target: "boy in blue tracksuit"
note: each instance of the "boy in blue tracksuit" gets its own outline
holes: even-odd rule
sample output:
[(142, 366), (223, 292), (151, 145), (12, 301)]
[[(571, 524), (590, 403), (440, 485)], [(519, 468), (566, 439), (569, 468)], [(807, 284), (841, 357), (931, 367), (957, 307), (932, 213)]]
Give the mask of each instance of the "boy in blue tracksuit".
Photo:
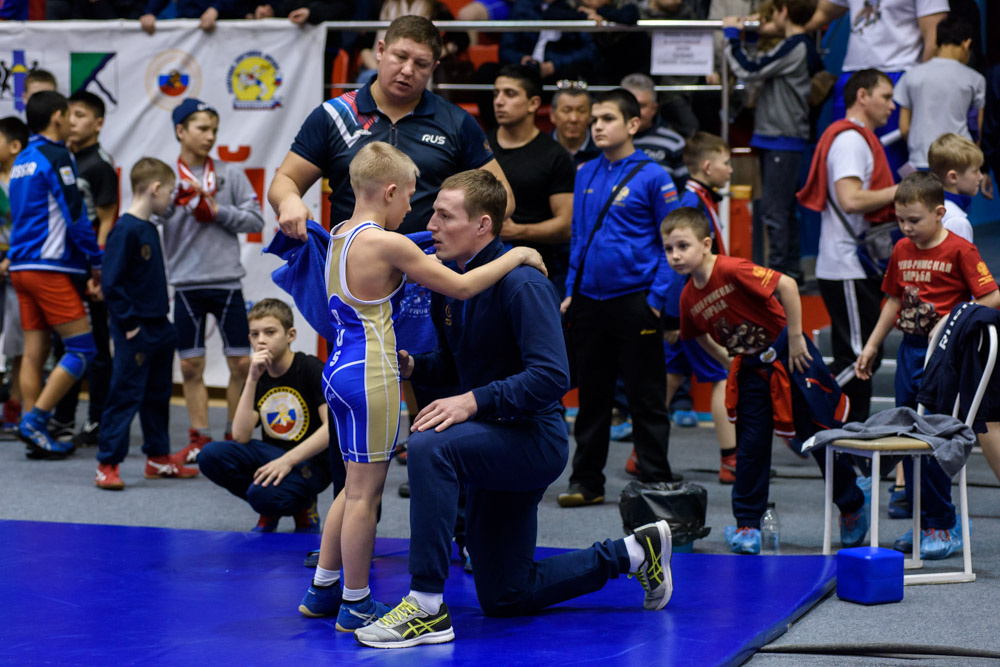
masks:
[[(87, 366), (96, 354), (89, 318), (70, 276), (91, 274), (94, 281), (99, 280), (102, 254), (76, 182), (76, 169), (65, 143), (69, 134), (68, 103), (65, 97), (53, 91), (41, 91), (31, 96), (26, 109), (27, 124), (32, 134), (27, 148), (18, 155), (11, 170), (10, 190), (12, 225), (9, 258), (12, 283), (17, 291), (25, 340), (25, 348), (20, 377), (25, 409), (30, 409), (17, 427), (17, 434), (28, 446), (30, 458), (62, 458), (72, 452), (73, 444), (56, 442), (48, 432), (47, 422), (56, 404), (84, 374)], [(42, 377), (43, 366), (48, 354), (51, 329), (63, 339), (65, 352), (43, 386)]]
[(131, 170), (132, 203), (113, 228), (107, 239), (105, 267), (102, 276), (102, 289), (107, 306), (114, 349), (113, 369), (109, 393), (100, 422), (97, 457), (99, 464), (95, 479), (96, 487), (107, 490), (120, 490), (124, 488), (118, 469), (128, 452), (130, 426), (137, 411), (140, 415), (144, 451), (147, 455), (144, 473), (145, 479), (188, 478), (198, 475), (198, 469), (183, 467), (183, 457), (170, 455), (168, 421), (172, 382), (172, 366), (177, 335), (167, 316), (169, 307), (163, 258), (158, 230), (149, 217), (163, 214), (171, 204), (175, 180), (170, 166), (155, 158), (141, 158)]
[(672, 474), (667, 459), (668, 426), (663, 335), (660, 317), (672, 273), (660, 246), (658, 225), (677, 205), (677, 190), (667, 171), (634, 148), (633, 139), (640, 125), (639, 106), (633, 94), (621, 88), (598, 95), (591, 110), (593, 139), (603, 154), (579, 168), (576, 180), (569, 270), (566, 283), (566, 297), (560, 308), (566, 314), (579, 390), (580, 408), (575, 427), (577, 446), (568, 491), (557, 498), (562, 507), (573, 507), (604, 502), (604, 467), (608, 450), (612, 404), (616, 374), (621, 371), (633, 420), (634, 439), (641, 481), (671, 481)]

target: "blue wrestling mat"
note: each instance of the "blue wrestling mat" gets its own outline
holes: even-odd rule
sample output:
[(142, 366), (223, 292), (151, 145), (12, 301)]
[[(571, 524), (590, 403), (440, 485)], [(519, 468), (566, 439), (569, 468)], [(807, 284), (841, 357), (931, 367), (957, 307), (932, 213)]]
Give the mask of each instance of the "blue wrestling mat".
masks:
[[(477, 605), (472, 578), (454, 564), (446, 594), (457, 638), (453, 643), (391, 651), (360, 647), (351, 635), (334, 631), (334, 619), (306, 619), (296, 609), (312, 575), (302, 564), (307, 551), (318, 547), (318, 535), (236, 533), (0, 520), (0, 664), (52, 664), (259, 665), (319, 663), (553, 665), (574, 663), (656, 665), (670, 664), (737, 665), (779, 635), (834, 587), (835, 559), (818, 556), (747, 557), (677, 553), (673, 559), (674, 595), (662, 612), (643, 611), (641, 586), (623, 577), (610, 582), (603, 590), (562, 604), (531, 617), (495, 619), (485, 617)], [(372, 577), (375, 598), (394, 606), (408, 590), (407, 539), (378, 539)], [(557, 550), (539, 549), (542, 557)]]

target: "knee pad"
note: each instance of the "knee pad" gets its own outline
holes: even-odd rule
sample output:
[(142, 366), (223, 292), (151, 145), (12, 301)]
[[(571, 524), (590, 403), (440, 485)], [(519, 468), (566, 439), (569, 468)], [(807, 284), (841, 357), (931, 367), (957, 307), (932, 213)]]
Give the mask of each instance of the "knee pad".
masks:
[(88, 365), (97, 356), (97, 349), (91, 333), (85, 333), (67, 337), (63, 339), (65, 352), (57, 364), (76, 380), (82, 379)]

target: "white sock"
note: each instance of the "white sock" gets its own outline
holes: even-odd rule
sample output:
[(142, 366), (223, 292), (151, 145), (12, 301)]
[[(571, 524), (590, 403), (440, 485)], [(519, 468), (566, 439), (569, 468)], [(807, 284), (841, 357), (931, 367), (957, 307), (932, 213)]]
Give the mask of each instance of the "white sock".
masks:
[(432, 615), (436, 614), (440, 611), (440, 607), (443, 601), (443, 594), (437, 594), (424, 592), (420, 592), (411, 590), (408, 595), (416, 600), (420, 609)]
[(624, 538), (624, 543), (628, 552), (630, 561), (630, 573), (637, 572), (645, 560), (645, 551), (633, 534)]
[(367, 586), (361, 589), (351, 589), (344, 587), (342, 590), (342, 600), (345, 602), (357, 602), (364, 599), (370, 595), (370, 588)]
[(313, 580), (313, 585), (320, 587), (327, 587), (337, 583), (340, 579), (340, 574), (339, 570), (330, 571), (317, 566)]

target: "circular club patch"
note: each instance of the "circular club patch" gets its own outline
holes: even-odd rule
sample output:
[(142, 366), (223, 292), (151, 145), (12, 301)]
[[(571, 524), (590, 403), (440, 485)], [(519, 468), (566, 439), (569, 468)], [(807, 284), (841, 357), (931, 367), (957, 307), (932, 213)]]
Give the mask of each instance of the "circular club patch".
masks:
[(267, 392), (258, 403), (258, 411), (265, 434), (275, 439), (287, 441), (299, 441), (308, 430), (309, 422), (309, 413), (306, 405), (301, 395), (295, 389), (288, 387), (275, 387)]

